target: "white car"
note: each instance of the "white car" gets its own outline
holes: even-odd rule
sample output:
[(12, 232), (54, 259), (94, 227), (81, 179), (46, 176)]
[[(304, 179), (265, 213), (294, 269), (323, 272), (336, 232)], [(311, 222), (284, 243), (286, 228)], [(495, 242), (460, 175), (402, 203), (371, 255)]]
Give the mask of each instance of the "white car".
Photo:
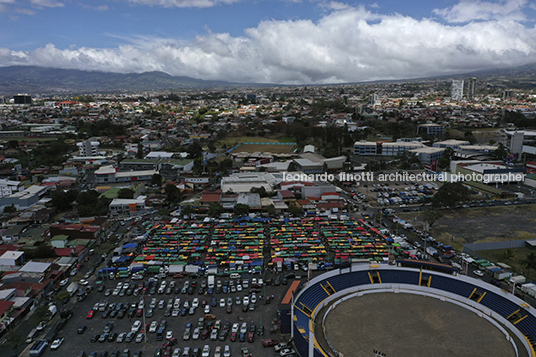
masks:
[(61, 281), (60, 280), (59, 286), (61, 287), (65, 286), (69, 283), (69, 279), (67, 279), (69, 278), (65, 279)]
[(229, 345), (225, 345), (224, 350), (223, 356), (225, 357), (229, 357), (231, 356), (230, 347)]
[(51, 345), (50, 348), (52, 350), (56, 350), (60, 347), (64, 340), (64, 338), (59, 338), (55, 340), (54, 340)]
[(251, 296), (251, 303), (254, 304), (257, 302), (257, 297), (255, 293), (254, 292)]
[(200, 330), (199, 328), (195, 328), (192, 334), (192, 339), (194, 340), (198, 340), (200, 336)]
[(291, 355), (295, 353), (295, 350), (294, 349), (290, 349), (286, 348), (288, 349), (284, 349), (279, 352), (280, 356), (283, 357), (289, 355)]
[(140, 320), (136, 320), (132, 326), (131, 331), (136, 333), (137, 332), (138, 332), (142, 324)]
[(249, 303), (249, 298), (248, 296), (244, 296), (243, 301), (243, 305), (248, 305)]
[(258, 279), (258, 284), (262, 286), (263, 284), (263, 279), (261, 278)]
[(150, 325), (149, 329), (149, 333), (155, 333), (158, 328), (158, 323), (157, 321), (153, 321)]
[(173, 352), (172, 357), (180, 357), (180, 348), (176, 348)]
[(236, 290), (239, 292), (241, 292), (243, 290), (242, 285), (241, 286), (240, 284), (236, 286)]
[(210, 355), (210, 347), (209, 345), (205, 345), (203, 348), (202, 353), (202, 357), (209, 357)]
[(211, 313), (210, 312), (210, 305), (206, 304), (208, 305), (205, 305), (204, 309), (204, 313), (207, 314)]
[(216, 346), (214, 353), (214, 357), (221, 357), (222, 355), (222, 350), (221, 346)]
[(237, 333), (239, 331), (240, 325), (239, 323), (234, 323), (232, 326), (231, 332)]
[(44, 321), (42, 321), (37, 325), (36, 330), (40, 331), (44, 329), (47, 325), (48, 324)]
[(168, 330), (167, 332), (166, 330), (166, 339), (168, 339), (168, 340), (172, 338), (173, 336), (173, 332), (172, 330)]
[(481, 277), (485, 274), (481, 271), (479, 270), (474, 270), (473, 273), (474, 274), (477, 276)]
[(257, 284), (257, 278), (252, 278), (251, 283), (253, 284)]
[(138, 274), (133, 274), (131, 277), (132, 280), (139, 280), (143, 279), (143, 276)]
[(90, 282), (85, 279), (81, 279), (79, 282), (79, 284), (85, 286), (89, 284), (89, 283)]
[(210, 336), (210, 340), (214, 341), (218, 339), (218, 331), (217, 329), (213, 329), (211, 332)]
[(225, 308), (225, 300), (226, 299), (222, 298), (221, 297), (219, 305), (221, 309), (222, 308)]
[(199, 298), (194, 298), (192, 302), (192, 307), (197, 308), (199, 305)]
[(243, 322), (240, 328), (240, 333), (242, 334), (246, 334), (247, 332), (247, 322)]

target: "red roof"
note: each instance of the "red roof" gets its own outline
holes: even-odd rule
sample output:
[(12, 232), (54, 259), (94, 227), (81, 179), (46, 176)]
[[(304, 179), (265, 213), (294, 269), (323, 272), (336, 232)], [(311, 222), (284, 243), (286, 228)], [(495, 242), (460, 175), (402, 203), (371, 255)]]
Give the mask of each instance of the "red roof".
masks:
[(221, 191), (219, 190), (217, 191), (204, 191), (200, 200), (201, 203), (208, 203), (215, 202), (219, 202), (221, 197)]
[(54, 248), (56, 255), (65, 257), (69, 257), (73, 251), (71, 248)]
[(295, 197), (294, 193), (293, 193), (289, 190), (280, 190), (279, 193), (283, 198), (293, 198)]
[(1, 316), (11, 308), (15, 303), (11, 301), (1, 301), (0, 299), (0, 316)]

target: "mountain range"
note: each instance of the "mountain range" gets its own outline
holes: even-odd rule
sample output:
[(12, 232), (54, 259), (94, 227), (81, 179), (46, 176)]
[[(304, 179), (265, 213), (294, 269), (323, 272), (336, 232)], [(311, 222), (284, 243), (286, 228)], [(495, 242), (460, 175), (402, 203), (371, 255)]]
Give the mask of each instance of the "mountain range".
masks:
[[(8, 67), (0, 67), (0, 95), (11, 95), (19, 93), (42, 94), (83, 93), (109, 93), (113, 92), (157, 90), (174, 90), (242, 87), (251, 86), (251, 84), (234, 83), (222, 81), (208, 81), (182, 76), (172, 76), (163, 72), (152, 72), (121, 74), (105, 72), (68, 69), (45, 68), (34, 66), (10, 66)], [(258, 84), (254, 86), (263, 86)]]
[[(18, 93), (41, 94), (75, 94), (132, 92), (158, 90), (174, 90), (227, 88), (280, 86), (276, 84), (238, 83), (222, 81), (202, 80), (184, 76), (173, 76), (159, 71), (127, 74), (69, 69), (46, 68), (34, 66), (9, 66), (0, 68), (0, 96), (10, 96)], [(454, 75), (415, 79), (407, 81), (417, 81), (429, 79), (444, 80), (451, 78), (476, 77), (479, 81), (494, 82), (500, 86), (512, 89), (536, 89), (536, 63), (523, 66), (479, 71)], [(383, 81), (375, 81), (376, 84)]]

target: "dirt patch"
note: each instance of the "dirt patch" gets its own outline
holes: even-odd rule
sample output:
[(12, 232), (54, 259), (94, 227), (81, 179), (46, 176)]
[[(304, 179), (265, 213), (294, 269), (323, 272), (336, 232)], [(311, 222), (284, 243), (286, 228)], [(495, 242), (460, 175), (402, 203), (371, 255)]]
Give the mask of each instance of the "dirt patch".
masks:
[[(463, 245), (469, 243), (476, 243), (528, 239), (536, 239), (536, 206), (530, 205), (524, 205), (514, 206), (475, 208), (467, 208), (454, 211), (441, 211), (444, 215), (434, 223), (431, 229), (431, 235), (438, 240), (444, 243), (452, 245), (460, 251), (462, 251)], [(400, 217), (409, 221), (418, 229), (422, 229), (423, 218), (422, 214), (418, 213), (399, 214)]]

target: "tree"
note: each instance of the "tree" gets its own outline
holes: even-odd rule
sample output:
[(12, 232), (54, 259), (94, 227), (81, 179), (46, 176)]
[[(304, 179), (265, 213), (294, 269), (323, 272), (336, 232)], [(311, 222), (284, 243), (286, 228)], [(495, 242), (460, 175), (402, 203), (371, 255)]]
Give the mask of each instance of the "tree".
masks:
[(534, 269), (536, 269), (536, 253), (529, 253), (521, 262), (527, 269), (527, 275), (529, 275), (528, 273), (531, 268)]
[(248, 214), (250, 209), (251, 208), (247, 205), (243, 204), (236, 204), (234, 208), (234, 214), (238, 216), (244, 216)]
[(13, 205), (15, 204), (12, 204), (9, 206), (4, 207), (3, 213), (13, 213), (17, 212), (17, 210), (15, 206)]
[(51, 194), (51, 198), (50, 205), (56, 208), (57, 211), (63, 211), (69, 209), (73, 201), (75, 201), (77, 197), (78, 193), (75, 191), (70, 191), (66, 192), (62, 190), (56, 190)]
[(151, 178), (151, 183), (149, 184), (154, 185), (161, 186), (162, 182), (162, 176), (158, 173), (154, 173)]
[(131, 189), (127, 188), (123, 188), (118, 191), (118, 198), (123, 199), (133, 199), (134, 197), (134, 191)]
[(430, 209), (423, 212), (424, 219), (428, 224), (428, 228), (431, 228), (437, 219), (441, 218), (443, 215), (438, 210), (434, 209)]
[(194, 213), (194, 210), (192, 206), (188, 205), (189, 206), (185, 206), (181, 207), (181, 214), (186, 215), (190, 215)]
[(25, 342), (26, 338), (21, 334), (17, 332), (13, 331), (8, 334), (7, 335), (4, 340), (4, 345), (13, 350), (15, 350)]
[(166, 194), (167, 195), (166, 200), (171, 203), (179, 203), (182, 198), (182, 193), (178, 187), (173, 184), (165, 184), (167, 185), (163, 188)]
[(137, 148), (136, 158), (139, 159), (143, 159), (144, 154), (143, 149), (143, 145), (140, 141), (140, 143), (138, 143)]
[(212, 202), (209, 207), (207, 214), (211, 217), (219, 217), (221, 214), (225, 212), (225, 210), (223, 206), (220, 203)]
[(497, 159), (504, 160), (505, 160), (508, 154), (508, 150), (507, 149), (503, 144), (504, 143), (500, 143), (498, 147), (492, 154), (493, 157)]
[(296, 216), (302, 215), (303, 213), (303, 212), (302, 208), (296, 205), (290, 205), (288, 209), (288, 212), (293, 215)]
[(58, 302), (60, 302), (64, 300), (66, 298), (70, 297), (70, 293), (65, 289), (63, 289), (60, 291), (55, 295), (54, 294), (54, 299)]
[(460, 202), (467, 201), (469, 197), (469, 191), (466, 186), (459, 182), (450, 183), (448, 182), (441, 186), (433, 197), (432, 202), (433, 207), (449, 207), (454, 205)]
[(396, 156), (396, 160), (398, 160), (402, 169), (410, 169), (415, 165), (420, 163), (418, 156), (414, 153), (406, 150), (401, 152)]
[(109, 206), (111, 199), (107, 198), (99, 193), (98, 191), (92, 190), (79, 192), (76, 198), (78, 215), (83, 217), (86, 216), (98, 216), (107, 214)]
[(503, 260), (507, 261), (511, 260), (515, 258), (515, 254), (513, 249), (509, 248), (505, 250), (502, 255), (503, 255)]
[(48, 307), (48, 305), (40, 305), (35, 309), (32, 315), (29, 320), (31, 324), (37, 324), (42, 321), (47, 321), (51, 318), (51, 313)]
[(271, 215), (275, 213), (275, 206), (272, 204), (270, 204), (270, 205), (266, 207), (266, 212)]
[(8, 148), (13, 149), (18, 149), (19, 147), (19, 142), (16, 140), (9, 140), (7, 144)]
[(252, 187), (250, 190), (251, 193), (256, 193), (260, 195), (260, 197), (266, 197), (267, 195), (267, 194), (266, 190), (264, 186), (260, 186), (262, 187)]

